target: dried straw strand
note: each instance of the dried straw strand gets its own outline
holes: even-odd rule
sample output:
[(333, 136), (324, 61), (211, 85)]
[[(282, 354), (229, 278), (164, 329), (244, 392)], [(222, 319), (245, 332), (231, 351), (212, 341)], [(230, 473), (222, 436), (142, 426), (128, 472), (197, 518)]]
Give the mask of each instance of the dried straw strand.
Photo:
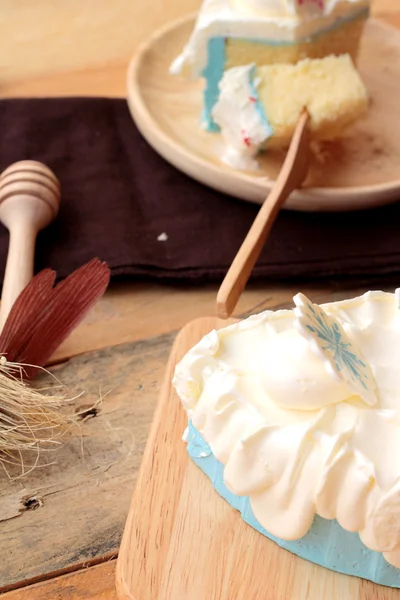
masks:
[(68, 403), (64, 394), (47, 394), (32, 388), (23, 381), (24, 365), (7, 362), (4, 356), (0, 358), (0, 464), (8, 475), (10, 466), (18, 466), (21, 470), (21, 476), (37, 466), (42, 453), (57, 447), (61, 443), (61, 439), (73, 425), (77, 425), (77, 415), (72, 416), (63, 413)]

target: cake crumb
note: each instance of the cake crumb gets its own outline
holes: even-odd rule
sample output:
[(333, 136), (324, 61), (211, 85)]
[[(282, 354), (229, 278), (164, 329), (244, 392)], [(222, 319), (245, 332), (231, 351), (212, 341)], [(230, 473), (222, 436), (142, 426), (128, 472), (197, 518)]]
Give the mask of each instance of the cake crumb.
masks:
[(160, 234), (157, 238), (158, 241), (162, 242), (166, 242), (168, 240), (168, 236), (167, 233), (164, 232)]

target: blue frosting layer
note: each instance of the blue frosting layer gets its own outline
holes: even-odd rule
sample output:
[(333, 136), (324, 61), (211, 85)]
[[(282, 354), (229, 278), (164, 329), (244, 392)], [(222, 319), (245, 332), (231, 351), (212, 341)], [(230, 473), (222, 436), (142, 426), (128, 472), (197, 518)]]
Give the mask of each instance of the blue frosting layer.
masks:
[(338, 572), (359, 577), (370, 580), (376, 583), (392, 587), (400, 588), (400, 571), (386, 562), (381, 553), (375, 552), (367, 548), (361, 541), (358, 534), (346, 531), (334, 520), (327, 520), (316, 516), (312, 525), (307, 535), (297, 541), (287, 541), (271, 535), (262, 527), (255, 517), (248, 497), (239, 497), (228, 490), (224, 483), (223, 477), (224, 467), (214, 456), (210, 447), (193, 425), (189, 422), (188, 451), (190, 456), (193, 460), (210, 479), (215, 489), (232, 507), (240, 512), (245, 522), (283, 548), (309, 561)]
[(204, 92), (204, 103), (202, 119), (202, 126), (209, 131), (219, 131), (219, 127), (214, 121), (212, 117), (212, 110), (219, 97), (219, 83), (223, 76), (226, 58), (225, 51), (225, 39), (222, 37), (215, 37), (208, 40), (208, 60), (207, 65), (202, 74), (206, 80), (206, 86)]
[[(206, 80), (206, 86), (204, 92), (204, 103), (202, 119), (202, 124), (205, 129), (212, 132), (218, 132), (220, 129), (213, 119), (212, 114), (212, 110), (219, 97), (219, 82), (223, 76), (226, 57), (225, 54), (225, 40), (221, 37), (216, 37), (209, 40), (208, 45), (208, 62), (207, 66), (202, 73)], [(252, 95), (256, 100), (256, 108), (264, 125), (270, 136), (272, 135), (273, 131), (258, 96), (257, 90), (254, 81), (256, 70), (254, 65), (250, 72), (249, 84)]]

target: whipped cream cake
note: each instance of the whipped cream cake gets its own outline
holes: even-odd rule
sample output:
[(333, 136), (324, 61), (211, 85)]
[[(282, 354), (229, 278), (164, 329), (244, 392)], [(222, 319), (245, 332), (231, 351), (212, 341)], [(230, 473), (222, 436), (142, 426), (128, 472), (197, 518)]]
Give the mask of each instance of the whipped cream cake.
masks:
[(208, 476), (215, 488), (241, 515), (248, 524), (286, 549), (310, 561), (340, 572), (365, 578), (384, 585), (400, 587), (400, 292), (393, 293), (371, 292), (354, 299), (317, 306), (301, 295), (296, 295), (294, 310), (267, 311), (206, 335), (177, 365), (173, 383), (187, 413), (189, 426), (185, 436), (190, 456)]
[(204, 0), (193, 32), (188, 43), (171, 67), (172, 72), (194, 78), (205, 77), (203, 124), (207, 130), (219, 130), (212, 116), (212, 110), (219, 97), (219, 85), (225, 71), (233, 67), (249, 65), (263, 66), (276, 63), (294, 64), (306, 58), (323, 58), (329, 55), (349, 54), (356, 61), (360, 36), (369, 11), (369, 0)]

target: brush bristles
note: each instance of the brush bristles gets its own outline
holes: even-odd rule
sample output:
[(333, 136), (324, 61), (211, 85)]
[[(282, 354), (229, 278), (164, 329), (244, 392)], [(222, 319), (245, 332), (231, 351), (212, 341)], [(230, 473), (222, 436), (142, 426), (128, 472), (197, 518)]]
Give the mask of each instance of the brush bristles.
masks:
[(41, 454), (58, 446), (63, 436), (76, 422), (76, 415), (72, 417), (62, 412), (66, 408), (67, 401), (64, 395), (48, 395), (25, 384), (23, 380), (23, 366), (5, 362), (3, 357), (0, 361), (0, 464), (9, 476), (9, 467), (16, 466), (20, 468), (20, 474), (25, 474), (37, 465)]

